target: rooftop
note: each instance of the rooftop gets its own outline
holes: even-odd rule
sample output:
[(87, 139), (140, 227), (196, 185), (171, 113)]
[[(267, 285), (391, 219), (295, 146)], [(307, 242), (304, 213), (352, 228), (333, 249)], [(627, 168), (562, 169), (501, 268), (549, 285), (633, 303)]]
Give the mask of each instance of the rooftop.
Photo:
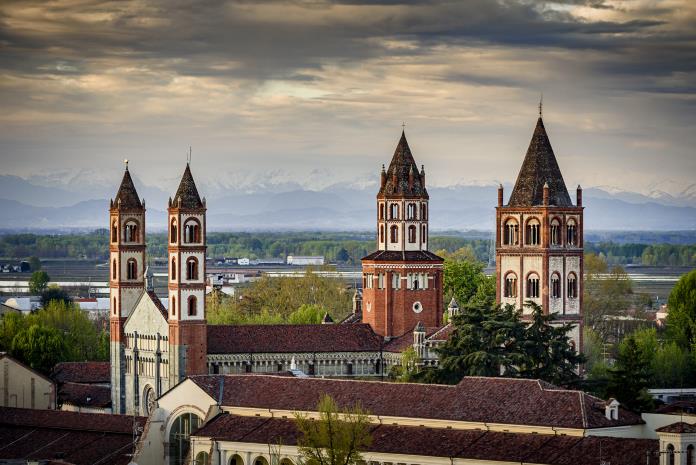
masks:
[(123, 178), (118, 191), (113, 201), (113, 206), (128, 209), (137, 209), (142, 208), (142, 204), (139, 198), (129, 171), (127, 167), (126, 168)]
[(405, 132), (402, 131), (401, 137), (398, 143), (386, 173), (386, 183), (381, 187), (378, 195), (398, 196), (421, 197), (428, 198), (428, 194), (424, 182), (424, 178), (421, 174), (411, 152), (410, 148), (406, 139)]
[(110, 363), (108, 362), (61, 362), (56, 364), (51, 374), (51, 378), (58, 383), (63, 383), (68, 382), (75, 383), (98, 384), (105, 384), (110, 383)]
[(200, 197), (188, 163), (187, 164), (181, 179), (180, 184), (174, 197), (172, 203), (172, 207), (179, 207), (179, 201), (181, 201), (180, 207), (186, 209), (199, 209), (203, 207), (203, 204)]

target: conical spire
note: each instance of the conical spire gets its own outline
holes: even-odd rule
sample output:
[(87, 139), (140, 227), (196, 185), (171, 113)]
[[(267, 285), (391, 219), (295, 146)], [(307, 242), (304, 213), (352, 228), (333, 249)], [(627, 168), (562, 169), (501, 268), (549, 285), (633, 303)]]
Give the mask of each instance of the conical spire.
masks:
[[(401, 137), (396, 148), (387, 172), (386, 181), (379, 191), (379, 195), (399, 195), (428, 197), (425, 187), (421, 181), (421, 177), (412, 175), (419, 172), (419, 171), (408, 144), (404, 131), (402, 131)], [(413, 182), (409, 184), (409, 176)]]
[(173, 200), (172, 205), (175, 207), (191, 209), (203, 208), (203, 204), (199, 195), (188, 163), (187, 164), (178, 188)]
[(127, 166), (127, 163), (123, 178), (118, 191), (113, 201), (113, 205), (116, 207), (125, 208), (142, 208), (143, 206), (140, 200)]
[(527, 152), (509, 201), (508, 206), (534, 206), (543, 204), (543, 192), (545, 183), (548, 183), (549, 191), (549, 205), (558, 206), (573, 206), (543, 123), (541, 115), (538, 120)]

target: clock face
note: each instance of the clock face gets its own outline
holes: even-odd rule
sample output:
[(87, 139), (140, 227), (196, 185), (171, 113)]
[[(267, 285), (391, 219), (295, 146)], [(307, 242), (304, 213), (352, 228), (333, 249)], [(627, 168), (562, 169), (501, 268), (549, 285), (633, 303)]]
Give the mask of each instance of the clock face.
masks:
[(423, 309), (421, 302), (417, 301), (413, 304), (412, 308), (415, 313), (421, 313)]

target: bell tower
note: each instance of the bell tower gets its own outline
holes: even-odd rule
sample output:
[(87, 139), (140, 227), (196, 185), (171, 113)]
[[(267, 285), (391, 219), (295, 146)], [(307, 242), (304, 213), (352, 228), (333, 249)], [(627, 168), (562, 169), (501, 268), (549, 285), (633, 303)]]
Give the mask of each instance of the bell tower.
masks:
[(380, 177), (380, 189), (377, 195), (377, 251), (362, 259), (363, 277), (362, 321), (371, 325), (375, 332), (387, 338), (400, 336), (413, 329), (419, 321), (428, 327), (441, 326), (443, 313), (442, 280), (443, 259), (428, 251), (429, 217), (429, 198), (425, 185), (425, 171), (423, 167), (419, 170), (410, 149), (403, 131), (388, 169), (383, 166)]
[(140, 200), (128, 169), (128, 161), (120, 187), (115, 197), (110, 202), (109, 216), (110, 252), (110, 278), (109, 282), (110, 292), (110, 358), (113, 413), (125, 413), (125, 391), (124, 322), (131, 313), (144, 290), (144, 270), (146, 246), (145, 237), (145, 202)]
[(533, 136), (508, 202), (504, 204), (503, 186), (499, 186), (496, 213), (496, 298), (498, 303), (513, 304), (518, 308), (523, 308), (523, 315), (530, 313), (523, 303), (530, 300), (540, 305), (545, 313), (556, 313), (559, 320), (576, 324), (575, 329), (569, 334), (577, 349), (581, 351), (582, 331), (583, 259), (583, 220), (582, 189), (578, 185), (575, 205), (571, 200), (545, 128), (540, 110)]
[(169, 266), (168, 286), (169, 306), (168, 311), (170, 354), (170, 387), (178, 384), (185, 376), (207, 373), (207, 340), (205, 306), (206, 272), (206, 210), (205, 199), (201, 200), (191, 173), (188, 162), (174, 198), (169, 200), (168, 217), (168, 250)]

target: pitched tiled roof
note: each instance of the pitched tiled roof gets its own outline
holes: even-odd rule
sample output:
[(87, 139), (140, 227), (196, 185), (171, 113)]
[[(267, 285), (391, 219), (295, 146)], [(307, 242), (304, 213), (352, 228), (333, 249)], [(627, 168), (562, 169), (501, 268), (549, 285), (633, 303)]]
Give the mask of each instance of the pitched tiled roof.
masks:
[[(423, 456), (533, 463), (545, 463), (553, 465), (596, 465), (602, 459), (614, 465), (631, 465), (645, 462), (646, 453), (659, 450), (659, 441), (650, 439), (634, 439), (603, 437), (578, 437), (535, 434), (492, 432), (488, 431), (387, 425), (371, 425), (372, 443), (365, 452), (406, 454)], [(191, 436), (246, 443), (296, 445), (299, 435), (295, 421), (291, 419), (245, 417), (221, 413)]]
[(438, 419), (458, 421), (580, 428), (596, 428), (643, 423), (639, 416), (620, 408), (619, 420), (608, 420), (604, 413), (605, 402), (579, 391), (564, 390), (536, 380), (501, 378), (467, 377), (455, 386), (309, 378), (292, 378), (272, 376), (226, 375), (191, 376), (192, 381), (208, 392), (211, 397), (218, 399), (221, 379), (223, 384), (223, 405), (231, 406), (310, 411), (314, 409), (322, 394), (330, 394), (339, 405), (348, 406), (358, 403), (375, 415)]
[(117, 415), (80, 413), (64, 411), (0, 408), (0, 459), (15, 459), (56, 460), (77, 465), (91, 465), (96, 463), (108, 465), (127, 465), (131, 459), (130, 455), (133, 451), (133, 433), (134, 423), (142, 427), (145, 423), (146, 418)]
[(535, 130), (510, 198), (508, 205), (518, 207), (542, 205), (543, 201), (543, 187), (546, 182), (549, 186), (549, 204), (555, 206), (573, 206), (570, 198), (541, 117), (539, 117)]
[(99, 384), (110, 383), (110, 362), (61, 362), (56, 364), (51, 374), (51, 378), (58, 383), (72, 382), (73, 383), (86, 383)]
[(58, 397), (59, 403), (68, 404), (81, 407), (108, 408), (111, 406), (111, 391), (109, 386), (66, 382), (62, 383), (58, 391)]
[(120, 207), (129, 209), (134, 208), (142, 208), (142, 204), (139, 198), (132, 179), (128, 169), (126, 168), (121, 184), (114, 200), (114, 206), (119, 206), (119, 199), (120, 201)]
[[(413, 346), (414, 341), (413, 330), (393, 339), (385, 344), (384, 349), (385, 352), (400, 353), (408, 348)], [(437, 327), (426, 327), (425, 330), (426, 340), (431, 338), (431, 336), (443, 328)]]
[(443, 259), (432, 252), (424, 250), (416, 251), (392, 251), (378, 250), (362, 258), (362, 260), (381, 261), (438, 261), (442, 263)]
[(380, 351), (382, 340), (367, 324), (338, 325), (328, 324), (321, 325), (207, 325), (207, 332), (208, 354), (244, 353), (283, 353), (312, 352), (341, 352)]
[(402, 134), (397, 146), (390, 164), (386, 172), (386, 180), (385, 185), (381, 187), (378, 195), (392, 195), (415, 196), (428, 198), (428, 194), (422, 179), (420, 172), (411, 152), (404, 132), (402, 130)]
[(696, 433), (696, 425), (690, 424), (683, 422), (678, 422), (656, 429), (657, 432), (674, 433)]
[(195, 209), (202, 208), (203, 204), (199, 195), (193, 178), (191, 172), (189, 164), (187, 163), (185, 170), (181, 179), (180, 184), (174, 197), (172, 206), (176, 207), (179, 206), (179, 200), (181, 200), (181, 208), (190, 209)]

